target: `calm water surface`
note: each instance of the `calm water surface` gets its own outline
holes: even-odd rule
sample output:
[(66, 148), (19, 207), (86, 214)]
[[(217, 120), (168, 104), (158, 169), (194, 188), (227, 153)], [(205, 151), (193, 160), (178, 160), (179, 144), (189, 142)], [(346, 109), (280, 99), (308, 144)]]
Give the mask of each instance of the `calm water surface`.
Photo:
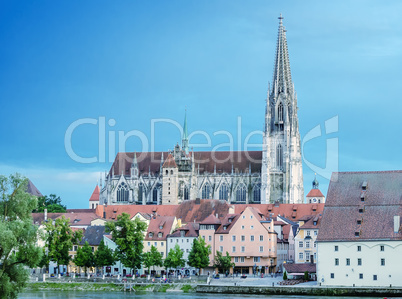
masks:
[[(40, 291), (36, 292), (29, 292), (20, 294), (18, 298), (28, 298), (61, 299), (84, 298), (107, 299), (129, 298), (144, 299), (215, 299), (221, 297), (225, 299), (241, 299), (239, 298), (256, 299), (266, 298), (273, 299), (283, 299), (287, 298), (296, 299), (343, 299), (364, 298), (362, 297), (328, 297), (306, 296), (285, 296), (247, 295), (240, 295), (198, 294), (190, 293), (192, 294), (174, 293), (151, 293), (153, 292), (139, 294), (119, 292), (102, 292), (66, 291), (61, 291), (57, 292), (53, 291)], [(366, 299), (371, 299), (368, 297), (363, 297)]]

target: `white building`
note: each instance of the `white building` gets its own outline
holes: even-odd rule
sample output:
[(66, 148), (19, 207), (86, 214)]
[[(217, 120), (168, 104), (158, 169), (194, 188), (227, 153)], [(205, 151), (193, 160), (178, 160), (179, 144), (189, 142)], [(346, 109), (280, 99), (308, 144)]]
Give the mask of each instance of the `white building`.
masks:
[(354, 172), (334, 173), (331, 179), (318, 238), (318, 258), (317, 271), (318, 281), (324, 285), (339, 286), (402, 286), (401, 258), (402, 254), (402, 234), (400, 220), (402, 213), (402, 171), (383, 171), (381, 172)]
[[(177, 144), (171, 152), (118, 153), (110, 170), (106, 175), (103, 188), (101, 183), (101, 187), (99, 204), (117, 205), (122, 204), (132, 205), (137, 204), (179, 204), (184, 201), (198, 198), (224, 200), (230, 203), (273, 203), (277, 201), (281, 203), (303, 203), (304, 194), (299, 129), (297, 111), (297, 99), (291, 76), (285, 28), (280, 17), (272, 88), (268, 88), (265, 113), (265, 125), (262, 151), (243, 151), (197, 152), (189, 151), (186, 116), (183, 128), (182, 145)], [(95, 200), (90, 207), (96, 206)]]

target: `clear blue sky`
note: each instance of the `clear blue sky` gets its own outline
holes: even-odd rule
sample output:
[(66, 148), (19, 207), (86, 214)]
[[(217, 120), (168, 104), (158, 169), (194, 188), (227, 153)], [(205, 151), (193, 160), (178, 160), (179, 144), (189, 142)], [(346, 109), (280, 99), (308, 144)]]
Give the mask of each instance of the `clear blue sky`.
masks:
[[(129, 132), (137, 129), (150, 139), (151, 119), (166, 118), (182, 123), (186, 106), (189, 133), (200, 130), (212, 135), (212, 147), (228, 140), (212, 134), (220, 130), (230, 131), (235, 137), (235, 147), (237, 151), (237, 120), (241, 116), (242, 142), (247, 134), (263, 127), (267, 87), (272, 75), (279, 13), (285, 17), (292, 75), (298, 97), (300, 130), (303, 139), (307, 132), (334, 116), (338, 116), (338, 131), (306, 142), (304, 152), (306, 161), (324, 169), (327, 155), (326, 141), (329, 137), (338, 139), (339, 171), (346, 171), (402, 169), (401, 149), (402, 109), (400, 88), (402, 63), (402, 1), (243, 1), (230, 0), (212, 1), (9, 1), (0, 2), (0, 173), (7, 174), (18, 171), (30, 178), (42, 193), (60, 195), (69, 208), (86, 208), (101, 171), (109, 170), (111, 163), (108, 158), (118, 151), (118, 131)], [(64, 139), (68, 126), (80, 119), (91, 118), (96, 120), (102, 117), (116, 121), (114, 126), (106, 125), (105, 162), (85, 164), (72, 160), (66, 152)], [(98, 126), (86, 124), (78, 127), (72, 135), (72, 149), (82, 157), (99, 156)], [(172, 149), (180, 138), (180, 131), (172, 125), (158, 123), (156, 127), (155, 151)], [(304, 163), (305, 193), (310, 190), (315, 170)], [(126, 143), (125, 151), (141, 151), (139, 138), (132, 137)], [(326, 195), (328, 180), (319, 175), (321, 189)], [(329, 149), (328, 160), (336, 160), (336, 155)], [(116, 143), (110, 142), (109, 133), (116, 134)], [(199, 136), (191, 141), (200, 143), (205, 141)], [(261, 144), (261, 137), (255, 136), (251, 140)]]

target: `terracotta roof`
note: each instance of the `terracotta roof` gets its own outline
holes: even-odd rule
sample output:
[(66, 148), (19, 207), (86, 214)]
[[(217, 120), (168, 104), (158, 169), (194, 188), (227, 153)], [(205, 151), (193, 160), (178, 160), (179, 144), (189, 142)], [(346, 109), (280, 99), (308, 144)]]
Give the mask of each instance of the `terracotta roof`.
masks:
[[(370, 240), (402, 240), (402, 232), (400, 228), (398, 233), (394, 233), (394, 216), (402, 216), (402, 171), (380, 171), (378, 172), (347, 172), (333, 173), (328, 190), (327, 198), (318, 236), (318, 241), (347, 241)], [(365, 185), (367, 185), (366, 190), (363, 190)], [(357, 220), (362, 221), (359, 225)]]
[[(171, 232), (173, 228), (173, 225), (175, 218), (174, 216), (162, 216), (158, 215), (151, 218), (146, 235), (144, 239), (145, 240), (149, 241), (151, 240), (155, 241), (166, 240), (167, 237)], [(159, 235), (159, 233), (162, 233), (162, 236)]]
[(28, 181), (26, 191), (28, 193), (35, 196), (41, 197), (43, 196), (42, 194), (36, 187), (32, 182), (32, 181), (28, 179)]
[(311, 189), (309, 193), (308, 193), (306, 197), (324, 197), (324, 196), (320, 190), (318, 189)]
[[(222, 220), (222, 224), (221, 225), (216, 231), (217, 234), (228, 234), (231, 229), (240, 217), (240, 214), (229, 214)], [(226, 226), (226, 230), (225, 228)]]
[(209, 216), (200, 223), (203, 224), (207, 224), (218, 225), (216, 224), (220, 225), (221, 223), (221, 221), (214, 215), (212, 214)]
[(133, 217), (138, 213), (145, 214), (167, 216), (174, 216), (179, 205), (110, 205), (106, 206), (102, 205), (99, 205), (96, 210), (95, 210), (98, 216), (103, 218), (103, 211), (106, 215), (106, 220), (113, 220), (117, 219), (117, 215), (119, 215), (123, 213), (127, 213)]
[(181, 235), (181, 231), (184, 231), (185, 233), (184, 237), (198, 237), (199, 235), (199, 223), (189, 223), (184, 226), (176, 230), (171, 234), (167, 237), (180, 237)]
[[(202, 173), (206, 172), (213, 173), (216, 165), (216, 173), (231, 173), (233, 164), (233, 172), (249, 172), (249, 167), (251, 167), (251, 173), (260, 173), (261, 169), (262, 151), (216, 151), (196, 152), (192, 153), (194, 156), (195, 167)], [(140, 174), (149, 173), (149, 169), (152, 174), (159, 174), (161, 162), (162, 152), (137, 152), (136, 154), (139, 171)], [(112, 169), (114, 169), (114, 174), (117, 175), (129, 175), (132, 162), (134, 156), (134, 152), (122, 152), (117, 154), (114, 162), (109, 172), (109, 176), (113, 173)], [(164, 157), (168, 156), (169, 152), (163, 152)]]
[(301, 226), (300, 229), (319, 229), (321, 222), (322, 216), (318, 216), (312, 217)]
[[(33, 220), (33, 224), (37, 225), (41, 225), (44, 220), (44, 213), (32, 213)], [(62, 215), (64, 215), (64, 213), (47, 213), (47, 219), (51, 219), (53, 220), (57, 218)]]
[(97, 185), (94, 190), (89, 200), (90, 201), (99, 201), (99, 197), (100, 193), (99, 186)]
[(322, 214), (324, 207), (324, 202), (319, 204), (280, 204), (276, 206), (273, 204), (237, 204), (233, 205), (234, 207), (235, 213), (239, 213), (243, 212), (246, 207), (255, 207), (259, 209), (264, 215), (271, 218), (276, 217), (279, 215), (287, 218), (292, 221), (297, 221), (304, 216), (309, 215), (313, 215)]
[(284, 263), (283, 265), (285, 269), (288, 274), (292, 275), (292, 273), (299, 273), (304, 274), (305, 271), (308, 271), (310, 273), (316, 273), (316, 264), (310, 263), (296, 263), (298, 264), (292, 263)]
[(62, 215), (56, 218), (58, 218), (62, 217), (64, 215), (69, 221), (70, 226), (90, 226), (92, 220), (100, 218), (93, 212), (91, 213), (66, 213), (60, 214)]
[(163, 168), (177, 168), (177, 165), (174, 158), (172, 154), (169, 154), (163, 165)]

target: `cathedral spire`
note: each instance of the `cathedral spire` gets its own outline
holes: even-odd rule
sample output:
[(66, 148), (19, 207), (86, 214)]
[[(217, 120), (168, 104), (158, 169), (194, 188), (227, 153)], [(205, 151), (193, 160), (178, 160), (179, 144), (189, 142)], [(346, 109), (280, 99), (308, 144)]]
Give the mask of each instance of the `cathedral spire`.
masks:
[(185, 115), (183, 129), (182, 146), (182, 148), (185, 152), (187, 154), (189, 153), (188, 142), (187, 122), (186, 110), (185, 111)]
[(288, 47), (287, 46), (286, 31), (282, 21), (283, 20), (282, 13), (279, 18), (279, 24), (277, 44), (275, 59), (275, 65), (273, 79), (273, 87), (272, 91), (276, 96), (282, 93), (286, 93), (293, 96), (293, 86), (291, 77), (291, 73), (289, 61)]

